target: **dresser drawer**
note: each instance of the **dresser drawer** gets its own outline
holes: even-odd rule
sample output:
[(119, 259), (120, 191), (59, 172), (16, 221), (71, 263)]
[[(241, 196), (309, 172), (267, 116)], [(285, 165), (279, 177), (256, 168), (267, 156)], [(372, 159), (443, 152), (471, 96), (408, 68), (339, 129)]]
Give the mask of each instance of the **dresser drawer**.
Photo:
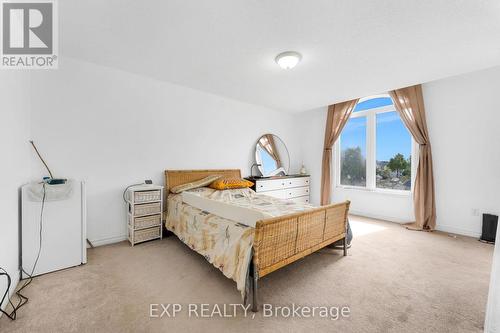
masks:
[(298, 187), (296, 188), (290, 188), (285, 190), (286, 194), (286, 198), (292, 198), (304, 196), (309, 196), (309, 187)]
[(303, 197), (298, 197), (290, 199), (288, 199), (298, 203), (309, 203), (310, 199), (309, 196), (301, 196)]
[(287, 199), (287, 194), (286, 190), (274, 190), (276, 191), (259, 192), (259, 194), (265, 195), (280, 199)]
[(285, 182), (285, 188), (302, 187), (309, 186), (310, 184), (310, 178), (308, 177), (299, 177), (297, 178), (286, 179)]
[(283, 189), (287, 180), (288, 179), (275, 179), (273, 180), (261, 180), (257, 181), (255, 187), (257, 192), (269, 191)]

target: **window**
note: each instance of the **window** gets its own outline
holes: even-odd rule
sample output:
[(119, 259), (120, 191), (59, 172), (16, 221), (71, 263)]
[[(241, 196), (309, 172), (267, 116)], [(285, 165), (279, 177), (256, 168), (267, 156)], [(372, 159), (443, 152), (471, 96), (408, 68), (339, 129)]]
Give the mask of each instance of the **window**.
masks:
[(393, 106), (392, 98), (383, 96), (381, 97), (374, 97), (366, 99), (360, 100), (353, 111), (354, 112), (358, 112), (376, 108), (378, 108), (386, 106)]
[(351, 118), (343, 129), (341, 143), (341, 185), (362, 186), (366, 186), (366, 117), (359, 117), (357, 118)]
[(340, 171), (337, 183), (342, 186), (365, 188), (371, 190), (390, 190), (409, 191), (411, 187), (412, 162), (411, 155), (414, 146), (412, 138), (395, 109), (391, 99), (388, 95), (382, 95), (362, 99), (358, 102), (339, 139), (336, 147), (338, 161), (340, 165)]
[(379, 188), (405, 190), (411, 190), (411, 156), (412, 140), (408, 131), (402, 122), (397, 111), (381, 113), (376, 114), (376, 187)]

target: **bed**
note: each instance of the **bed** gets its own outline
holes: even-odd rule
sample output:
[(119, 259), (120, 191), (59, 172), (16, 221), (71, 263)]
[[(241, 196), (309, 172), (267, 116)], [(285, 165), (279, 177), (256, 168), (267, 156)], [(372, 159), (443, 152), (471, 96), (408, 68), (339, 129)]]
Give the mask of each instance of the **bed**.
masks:
[[(216, 174), (229, 178), (241, 178), (240, 169), (223, 169), (221, 170), (165, 170), (165, 194), (166, 198), (165, 227), (191, 248), (202, 255), (211, 263), (222, 271), (224, 275), (236, 281), (238, 289), (241, 293), (245, 303), (251, 302), (253, 311), (258, 311), (258, 280), (263, 277), (324, 247), (341, 240), (343, 244), (343, 255), (347, 254), (346, 239), (346, 230), (349, 201), (320, 207), (307, 206), (298, 206), (290, 201), (279, 200), (275, 205), (287, 205), (292, 213), (282, 215), (283, 211), (282, 206), (279, 216), (261, 219), (257, 221), (254, 228), (183, 203), (182, 195), (170, 193), (170, 189), (178, 185), (201, 179), (207, 176)], [(198, 189), (199, 195), (213, 195), (207, 189)], [(242, 191), (238, 196), (245, 195), (249, 192)], [(251, 301), (249, 296), (251, 290)]]

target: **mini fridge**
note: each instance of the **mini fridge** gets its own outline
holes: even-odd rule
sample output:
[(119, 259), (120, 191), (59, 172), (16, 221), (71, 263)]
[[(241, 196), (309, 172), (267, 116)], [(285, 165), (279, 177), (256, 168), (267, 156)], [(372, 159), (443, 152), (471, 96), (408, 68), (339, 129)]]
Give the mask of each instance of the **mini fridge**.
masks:
[[(84, 182), (69, 180), (64, 184), (51, 185), (41, 182), (35, 182), (24, 185), (21, 190), (21, 215), (21, 244), (20, 263), (23, 279), (29, 277), (28, 274), (35, 276), (83, 264), (87, 262), (86, 247), (86, 190)], [(36, 261), (36, 267), (33, 269)]]

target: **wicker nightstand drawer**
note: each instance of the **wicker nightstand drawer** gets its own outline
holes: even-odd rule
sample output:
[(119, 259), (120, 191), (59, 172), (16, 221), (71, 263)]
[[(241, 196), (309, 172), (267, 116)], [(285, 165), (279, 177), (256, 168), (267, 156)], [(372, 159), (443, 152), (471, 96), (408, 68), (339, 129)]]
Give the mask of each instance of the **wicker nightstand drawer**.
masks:
[(129, 215), (129, 226), (133, 226), (135, 230), (143, 229), (155, 226), (157, 226), (161, 225), (161, 214), (157, 214), (159, 215), (154, 215), (139, 217), (133, 217)]
[(139, 204), (134, 206), (134, 216), (150, 215), (155, 214), (160, 214), (161, 212), (161, 203), (159, 202), (157, 203), (143, 204)]
[(140, 191), (134, 192), (134, 203), (140, 203), (154, 201), (159, 201), (162, 199), (161, 196), (161, 191), (159, 190), (155, 190), (153, 191)]
[[(135, 244), (137, 243), (155, 239), (160, 238), (161, 234), (161, 227), (158, 226), (156, 227), (146, 229), (138, 230), (133, 231), (133, 230), (129, 228), (129, 240), (130, 240)], [(132, 240), (132, 236), (133, 234), (133, 238)]]

